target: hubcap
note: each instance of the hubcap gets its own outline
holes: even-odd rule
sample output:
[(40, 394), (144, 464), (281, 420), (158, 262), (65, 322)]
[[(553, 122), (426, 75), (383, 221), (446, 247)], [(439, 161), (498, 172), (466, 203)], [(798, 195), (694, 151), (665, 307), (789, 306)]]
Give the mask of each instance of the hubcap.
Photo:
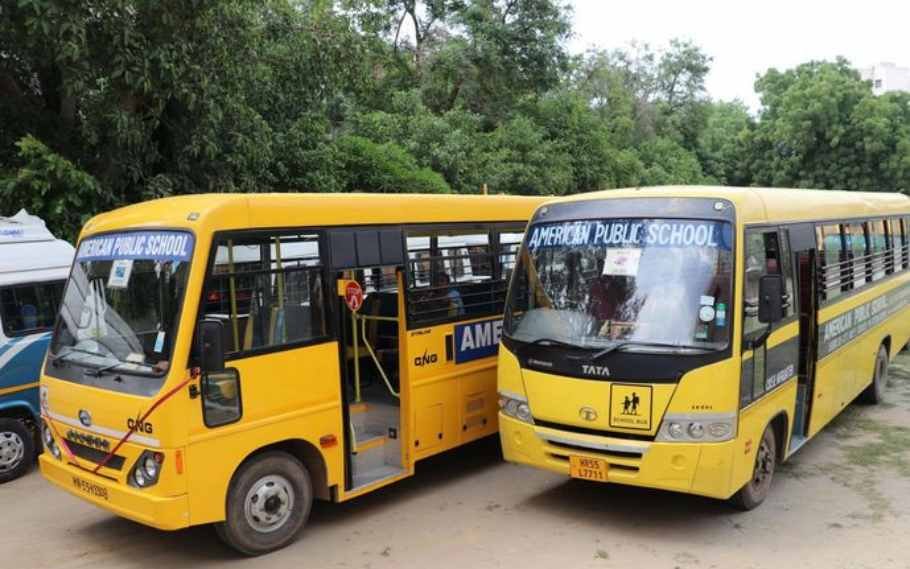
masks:
[(25, 451), (25, 443), (17, 433), (8, 431), (4, 431), (0, 433), (0, 473), (4, 473), (13, 470), (20, 464), (24, 457)]
[(244, 505), (244, 511), (247, 523), (255, 530), (262, 533), (269, 533), (280, 529), (288, 520), (293, 509), (295, 496), (293, 488), (287, 479), (279, 475), (270, 475), (257, 480), (247, 493)]

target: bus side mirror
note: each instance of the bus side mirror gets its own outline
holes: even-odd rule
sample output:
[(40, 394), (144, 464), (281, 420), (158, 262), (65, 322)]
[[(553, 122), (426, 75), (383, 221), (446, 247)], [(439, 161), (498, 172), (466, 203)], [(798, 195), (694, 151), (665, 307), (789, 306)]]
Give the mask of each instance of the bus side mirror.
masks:
[(202, 371), (211, 373), (224, 371), (225, 367), (225, 355), (223, 322), (216, 320), (200, 320), (197, 326), (197, 332), (198, 352), (201, 364)]
[(771, 274), (760, 277), (759, 286), (758, 321), (762, 323), (770, 324), (782, 320), (784, 315), (784, 284), (782, 275)]

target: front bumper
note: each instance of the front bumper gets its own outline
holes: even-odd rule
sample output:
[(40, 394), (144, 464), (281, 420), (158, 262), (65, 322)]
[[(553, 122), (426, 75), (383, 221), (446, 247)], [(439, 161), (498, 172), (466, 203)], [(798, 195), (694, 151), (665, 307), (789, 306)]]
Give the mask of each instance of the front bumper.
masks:
[(43, 476), (52, 483), (73, 495), (111, 512), (142, 524), (163, 530), (176, 530), (189, 526), (189, 509), (186, 495), (164, 497), (152, 495), (148, 491), (130, 487), (105, 477), (96, 475), (57, 459), (46, 452), (39, 457), (40, 470)]
[(609, 466), (607, 482), (696, 494), (723, 499), (729, 498), (736, 490), (731, 488), (735, 443), (731, 441), (719, 443), (672, 443), (632, 440), (616, 437), (588, 435), (531, 425), (499, 413), (500, 433), (504, 457), (508, 461), (545, 469), (569, 476), (569, 455), (606, 460)]

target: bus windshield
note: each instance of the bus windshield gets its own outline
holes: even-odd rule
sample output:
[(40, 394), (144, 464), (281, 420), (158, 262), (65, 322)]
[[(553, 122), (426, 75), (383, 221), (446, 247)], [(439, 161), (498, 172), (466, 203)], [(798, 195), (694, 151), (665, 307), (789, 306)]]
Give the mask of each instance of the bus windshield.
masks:
[(508, 338), (519, 342), (565, 344), (587, 349), (622, 348), (628, 350), (700, 352), (725, 348), (729, 340), (733, 261), (733, 232), (731, 223), (710, 220), (649, 219), (640, 218), (567, 221), (535, 224), (530, 227), (513, 281), (505, 316), (504, 331)]
[(193, 244), (193, 236), (187, 232), (167, 231), (143, 231), (106, 234), (86, 239), (79, 246), (61, 306), (60, 315), (51, 348), (54, 368), (73, 367), (81, 368), (82, 373), (63, 373), (65, 379), (90, 382), (106, 373), (153, 377), (161, 377), (169, 368), (176, 323), (185, 288)]

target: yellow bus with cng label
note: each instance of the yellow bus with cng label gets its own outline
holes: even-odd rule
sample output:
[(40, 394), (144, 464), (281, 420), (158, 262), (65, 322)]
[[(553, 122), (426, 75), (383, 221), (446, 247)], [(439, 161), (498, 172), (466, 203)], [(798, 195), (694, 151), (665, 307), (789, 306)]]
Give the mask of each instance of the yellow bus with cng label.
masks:
[(873, 404), (881, 400), (887, 381), (888, 362), (910, 340), (910, 199), (900, 194), (742, 188), (668, 187), (600, 192), (553, 201), (541, 207), (532, 218), (510, 286), (499, 354), (500, 433), (505, 459), (585, 479), (664, 489), (727, 499), (746, 509), (759, 505), (768, 494), (776, 464), (790, 456), (858, 396)]
[(306, 521), (313, 498), (344, 501), (413, 474), (416, 461), (497, 432), (495, 365), (506, 288), (528, 217), (543, 198), (472, 196), (262, 194), (187, 196), (134, 205), (93, 218), (83, 229), (41, 381), (42, 436), (48, 451), (40, 460), (44, 477), (77, 496), (127, 518), (165, 530), (213, 522), (223, 540), (244, 554), (259, 554), (288, 544)]

